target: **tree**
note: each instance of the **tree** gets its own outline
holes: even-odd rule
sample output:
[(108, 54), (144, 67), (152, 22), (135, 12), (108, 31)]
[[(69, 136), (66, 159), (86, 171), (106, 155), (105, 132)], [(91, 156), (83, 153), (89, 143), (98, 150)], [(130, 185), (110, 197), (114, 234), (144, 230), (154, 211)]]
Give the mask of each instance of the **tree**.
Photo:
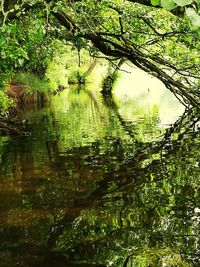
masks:
[(89, 48), (92, 55), (97, 56), (96, 48), (113, 62), (122, 58), (125, 58), (141, 69), (161, 80), (166, 86), (166, 88), (173, 92), (185, 105), (191, 105), (199, 107), (199, 80), (198, 76), (200, 59), (199, 58), (199, 16), (198, 14), (200, 2), (189, 0), (172, 0), (168, 1), (152, 0), (121, 1), (117, 0), (109, 1), (108, 0), (100, 1), (96, 0), (92, 1), (85, 0), (81, 1), (67, 1), (39, 0), (31, 1), (26, 0), (22, 1), (3, 1), (1, 16), (3, 25), (10, 20), (23, 20), (28, 13), (34, 10), (36, 18), (42, 16), (58, 29), (63, 30), (63, 25), (67, 32), (63, 37), (64, 38), (73, 40), (77, 39), (90, 41), (82, 43)]

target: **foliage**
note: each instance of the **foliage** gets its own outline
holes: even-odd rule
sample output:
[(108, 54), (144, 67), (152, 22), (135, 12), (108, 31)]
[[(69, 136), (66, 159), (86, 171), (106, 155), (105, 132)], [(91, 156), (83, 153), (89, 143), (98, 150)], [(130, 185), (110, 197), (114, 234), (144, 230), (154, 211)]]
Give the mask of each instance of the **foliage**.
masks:
[(53, 54), (52, 61), (48, 65), (45, 76), (49, 81), (52, 88), (57, 89), (58, 85), (66, 86), (68, 84), (84, 84), (87, 79), (87, 71), (90, 66), (92, 60), (88, 52), (83, 48), (79, 51), (71, 42), (67, 44), (59, 41), (55, 42), (55, 50)]
[(92, 59), (89, 54), (87, 50), (82, 48), (80, 50), (72, 47), (71, 49), (66, 50), (66, 68), (68, 72), (68, 80), (69, 84), (82, 84), (86, 83), (87, 79), (87, 71), (91, 63)]
[(183, 11), (185, 8), (185, 13), (188, 18), (189, 18), (191, 22), (194, 27), (200, 27), (200, 1), (198, 0), (167, 0), (169, 1), (161, 0), (151, 0), (151, 4), (154, 6), (158, 6), (159, 5), (166, 9), (167, 10), (172, 10), (178, 8), (182, 8)]
[[(44, 17), (48, 17), (48, 23), (50, 23), (51, 35), (55, 37), (58, 32), (63, 33), (58, 35), (67, 41), (72, 40), (79, 53), (84, 46), (92, 53), (96, 54), (94, 47), (113, 60), (125, 58), (140, 68), (161, 80), (166, 86), (166, 88), (173, 92), (177, 97), (187, 105), (199, 106), (199, 80), (198, 76), (199, 68), (199, 35), (198, 20), (199, 1), (176, 0), (166, 1), (154, 1), (132, 0), (124, 2), (116, 0), (112, 1), (105, 0), (100, 2), (83, 0), (66, 3), (62, 1), (50, 1), (25, 1), (16, 8), (7, 11), (6, 20), (11, 19), (15, 19), (20, 12), (21, 21), (25, 20), (23, 12), (33, 14), (37, 18), (33, 23), (36, 29), (41, 29), (36, 32), (30, 30), (30, 35), (36, 37), (40, 40), (42, 32), (46, 32)], [(34, 46), (30, 37), (29, 41), (30, 44), (29, 48)], [(64, 27), (68, 31), (64, 34)], [(43, 52), (39, 48), (38, 51)]]
[(4, 115), (7, 110), (13, 103), (13, 102), (10, 98), (9, 99), (3, 91), (0, 91), (0, 115)]
[[(119, 0), (109, 1), (105, 0), (100, 2), (83, 0), (66, 3), (62, 1), (58, 1), (48, 0), (49, 1), (37, 0), (33, 2), (25, 0), (21, 3), (8, 1), (1, 15), (3, 25), (11, 23), (9, 21), (20, 18), (21, 23), (25, 25), (29, 20), (31, 27), (26, 28), (28, 33), (23, 40), (25, 52), (34, 59), (25, 61), (24, 68), (34, 70), (39, 74), (43, 74), (47, 64), (46, 60), (51, 53), (49, 49), (44, 49), (44, 45), (49, 44), (55, 38), (73, 42), (73, 45), (77, 48), (78, 53), (85, 47), (96, 56), (98, 50), (113, 60), (125, 58), (138, 67), (161, 80), (167, 86), (165, 87), (171, 91), (182, 101), (187, 105), (199, 106), (199, 38), (200, 34), (199, 23), (199, 1), (195, 0), (172, 0), (168, 1), (152, 0), (132, 0), (124, 2)], [(27, 13), (31, 17), (27, 21)], [(67, 31), (65, 34), (64, 27)]]
[(16, 23), (6, 25), (1, 29), (0, 34), (0, 52), (1, 56), (0, 67), (0, 84), (1, 86), (5, 86), (5, 81), (13, 75), (14, 71), (22, 66), (25, 60), (28, 60), (28, 55), (26, 51), (20, 46), (19, 42), (14, 36), (18, 34), (17, 32), (18, 30)]
[(65, 67), (64, 65), (63, 67), (63, 55), (62, 57), (62, 62), (61, 60), (54, 57), (53, 57), (52, 61), (48, 64), (47, 69), (45, 74), (45, 78), (48, 82), (51, 89), (53, 90), (57, 90), (59, 86), (63, 86), (66, 87), (68, 83), (68, 80), (67, 71)]
[(17, 27), (20, 31), (15, 38), (19, 38), (19, 33), (21, 37), (20, 42), (27, 53), (29, 60), (23, 63), (22, 70), (32, 72), (36, 74), (40, 77), (44, 77), (46, 70), (48, 64), (51, 59), (54, 43), (50, 36), (46, 25), (46, 21), (43, 17), (36, 19), (34, 14), (30, 14), (30, 16), (22, 21)]
[(43, 78), (49, 61), (50, 61), (52, 52), (54, 48), (53, 47), (52, 39), (50, 37), (50, 32), (48, 35), (46, 27), (45, 19), (41, 17), (35, 20), (35, 14), (30, 14), (22, 20), (13, 21), (6, 24), (2, 26), (0, 33), (0, 52), (1, 56), (0, 69), (1, 70), (0, 81), (3, 86), (7, 80), (13, 76), (15, 72), (20, 70), (25, 71), (33, 72), (39, 76)]

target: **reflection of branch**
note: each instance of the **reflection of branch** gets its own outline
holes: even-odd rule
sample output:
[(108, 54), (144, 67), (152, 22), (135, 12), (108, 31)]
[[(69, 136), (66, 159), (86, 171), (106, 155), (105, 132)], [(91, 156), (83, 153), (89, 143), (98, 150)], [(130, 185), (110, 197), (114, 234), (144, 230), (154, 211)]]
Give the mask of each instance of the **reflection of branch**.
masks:
[[(200, 117), (200, 116), (199, 112), (193, 109), (186, 109), (183, 115), (168, 129), (166, 129), (166, 132), (163, 137), (163, 141), (164, 139), (165, 141), (171, 139), (173, 133), (178, 132), (180, 132), (179, 135), (178, 139), (181, 140), (184, 135), (187, 134), (188, 131), (195, 126), (195, 124), (199, 121)], [(181, 128), (184, 128), (184, 131), (182, 132), (181, 133)]]
[[(176, 129), (176, 132), (180, 131), (179, 138), (173, 141), (173, 147), (169, 146), (165, 146), (169, 142), (165, 135), (161, 142), (153, 143), (144, 143), (138, 144), (138, 149), (134, 155), (134, 158), (131, 156), (124, 164), (120, 166), (119, 170), (112, 174), (108, 174), (102, 182), (102, 188), (100, 184), (100, 190), (102, 189), (101, 193), (99, 194), (97, 192), (99, 189), (91, 195), (103, 195), (104, 195), (107, 189), (107, 193), (113, 193), (119, 191), (127, 191), (129, 187), (135, 189), (133, 190), (138, 190), (143, 184), (143, 183), (148, 181), (138, 179), (138, 173), (140, 173), (140, 176), (146, 178), (148, 173), (153, 172), (160, 173), (160, 167), (161, 169), (164, 163), (160, 160), (154, 160), (148, 165), (144, 168), (139, 167), (142, 160), (148, 159), (149, 155), (158, 153), (165, 148), (165, 159), (174, 152), (175, 146), (177, 142), (178, 144), (177, 148), (181, 151), (180, 142), (189, 131), (190, 129), (194, 127), (195, 123), (199, 120), (199, 114), (196, 119), (196, 114), (198, 114), (198, 110), (189, 110), (175, 124), (174, 129)], [(113, 176), (113, 175), (118, 182), (118, 186), (110, 192), (108, 192), (108, 185)], [(187, 124), (187, 130), (182, 133), (182, 127), (186, 127)], [(125, 170), (129, 169), (129, 175)], [(192, 134), (195, 136), (195, 133)]]
[(102, 114), (101, 109), (96, 97), (93, 93), (92, 91), (86, 90), (85, 91), (93, 102), (95, 107), (96, 107), (96, 109), (100, 115), (100, 118), (103, 119), (104, 115)]
[(95, 67), (97, 63), (97, 59), (95, 57), (92, 63), (84, 74), (86, 76), (90, 75), (93, 70)]

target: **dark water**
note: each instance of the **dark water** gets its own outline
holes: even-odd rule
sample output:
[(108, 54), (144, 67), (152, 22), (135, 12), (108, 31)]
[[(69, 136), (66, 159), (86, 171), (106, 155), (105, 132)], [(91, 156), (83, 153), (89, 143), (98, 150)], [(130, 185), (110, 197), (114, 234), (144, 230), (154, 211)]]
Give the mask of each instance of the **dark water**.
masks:
[(200, 153), (199, 112), (194, 110), (184, 111), (181, 117), (174, 113), (175, 105), (170, 99), (171, 107), (162, 112), (167, 120), (163, 121), (160, 107), (156, 104), (152, 106), (140, 105), (140, 99), (135, 100), (102, 98), (100, 94), (86, 89), (71, 88), (53, 97), (51, 105), (42, 109), (24, 112), (20, 115), (30, 123), (31, 136), (0, 137), (0, 267), (22, 267), (107, 266), (126, 267), (185, 266), (200, 266), (200, 180), (199, 169)]

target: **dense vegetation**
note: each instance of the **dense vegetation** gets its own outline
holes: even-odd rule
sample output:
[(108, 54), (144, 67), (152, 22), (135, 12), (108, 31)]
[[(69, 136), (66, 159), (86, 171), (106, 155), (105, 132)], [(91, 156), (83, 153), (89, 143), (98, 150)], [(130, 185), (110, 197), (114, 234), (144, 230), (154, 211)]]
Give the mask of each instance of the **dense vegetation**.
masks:
[[(83, 47), (88, 50), (91, 56), (102, 57), (102, 54), (111, 61), (113, 65), (117, 66), (119, 60), (125, 58), (138, 67), (161, 80), (185, 105), (199, 106), (199, 54), (200, 18), (199, 14), (200, 0), (172, 0), (168, 1), (152, 0), (121, 1), (117, 0), (109, 1), (67, 1), (37, 0), (33, 1), (25, 0), (17, 1), (3, 0), (1, 4), (1, 21), (0, 44), (1, 49), (0, 76), (0, 83), (2, 88), (17, 72), (25, 71), (31, 72), (43, 78), (57, 48), (56, 42), (60, 41), (60, 46), (63, 47), (69, 44), (76, 48), (79, 54)], [(0, 103), (7, 103), (5, 97), (1, 94)], [(62, 52), (59, 56), (62, 62)]]

